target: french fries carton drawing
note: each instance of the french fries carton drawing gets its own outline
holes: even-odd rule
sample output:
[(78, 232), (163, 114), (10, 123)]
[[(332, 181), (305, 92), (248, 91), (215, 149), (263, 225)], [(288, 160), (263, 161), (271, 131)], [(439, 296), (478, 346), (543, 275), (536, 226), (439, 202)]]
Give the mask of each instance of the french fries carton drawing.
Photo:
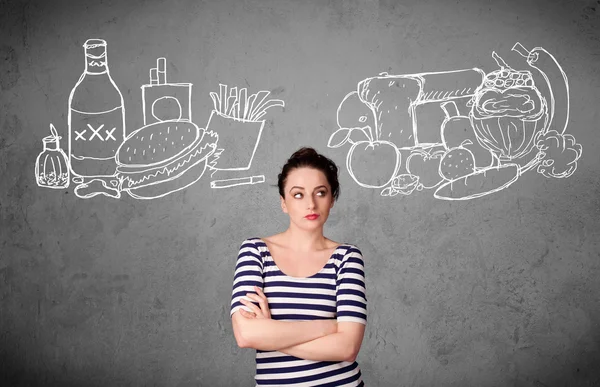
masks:
[[(214, 106), (205, 129), (216, 132), (219, 137), (218, 148), (215, 154), (217, 158), (212, 168), (216, 171), (242, 171), (250, 168), (261, 137), (265, 122), (263, 118), (271, 107), (284, 107), (284, 101), (279, 99), (269, 99), (269, 91), (261, 91), (249, 95), (247, 88), (230, 87), (220, 83), (218, 93), (214, 92), (210, 93)], [(249, 179), (246, 184), (252, 184), (260, 181), (260, 179)], [(221, 184), (213, 184), (214, 188), (223, 186)]]

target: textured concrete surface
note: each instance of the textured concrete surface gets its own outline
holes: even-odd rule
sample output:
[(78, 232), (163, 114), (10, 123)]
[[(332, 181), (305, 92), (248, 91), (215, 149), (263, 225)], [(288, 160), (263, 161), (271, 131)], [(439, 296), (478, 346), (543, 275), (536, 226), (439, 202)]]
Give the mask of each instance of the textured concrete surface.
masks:
[[(548, 179), (534, 172), (500, 193), (465, 202), (441, 201), (427, 195), (387, 198), (355, 184), (342, 167), (342, 193), (326, 231), (334, 239), (358, 244), (366, 258), (369, 322), (359, 360), (367, 386), (600, 386), (600, 139), (600, 2), (594, 1), (261, 1), (0, 1), (0, 13), (0, 385), (19, 386), (253, 386), (254, 352), (236, 348), (228, 315), (233, 268), (239, 243), (246, 237), (267, 235), (283, 229), (287, 220), (278, 207), (276, 176), (284, 159), (301, 145), (313, 145), (344, 166), (345, 152), (326, 148), (327, 140), (336, 125), (336, 107), (356, 82), (384, 71), (397, 74), (479, 67), (496, 69), (490, 51), (507, 52), (517, 40), (529, 47), (542, 46), (558, 57), (571, 81), (572, 117), (569, 130), (584, 147), (576, 174), (567, 179)], [(205, 180), (181, 192), (154, 201), (106, 198), (78, 199), (71, 190), (39, 189), (34, 179), (34, 164), (51, 122), (66, 140), (68, 95), (83, 69), (83, 44), (87, 38), (107, 39), (111, 73), (124, 95), (128, 133), (142, 126), (140, 89), (157, 57), (167, 57), (170, 80), (193, 83), (193, 118), (201, 127), (208, 119), (212, 105), (208, 92), (217, 90), (219, 83), (269, 90), (287, 102), (285, 109), (271, 111), (251, 171), (267, 175), (267, 183), (212, 191)]]

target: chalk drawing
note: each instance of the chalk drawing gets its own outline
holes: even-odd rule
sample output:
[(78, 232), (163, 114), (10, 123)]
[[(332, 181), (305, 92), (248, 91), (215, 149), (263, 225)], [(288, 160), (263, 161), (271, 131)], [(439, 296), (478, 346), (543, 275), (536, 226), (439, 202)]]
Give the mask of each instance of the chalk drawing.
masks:
[(188, 187), (196, 182), (203, 176), (208, 164), (208, 158), (215, 151), (218, 139), (218, 134), (198, 127), (190, 121), (182, 120), (168, 120), (149, 124), (135, 131), (128, 136), (116, 153), (117, 171), (116, 175), (120, 185), (120, 190), (137, 199), (152, 199), (162, 197)]
[[(211, 176), (220, 171), (246, 171), (250, 168), (259, 143), (265, 123), (264, 117), (268, 109), (276, 106), (285, 107), (284, 101), (279, 99), (268, 99), (270, 92), (263, 90), (253, 94), (248, 94), (247, 88), (229, 87), (223, 84), (219, 84), (219, 92), (210, 92), (214, 107), (205, 128), (218, 134), (219, 138), (218, 148), (215, 153), (215, 160), (210, 165), (212, 172)], [(264, 182), (264, 175), (215, 180), (211, 184), (211, 188), (223, 188)]]
[[(87, 199), (100, 195), (120, 199), (123, 192), (136, 199), (153, 199), (162, 197), (186, 188), (199, 181), (207, 169), (211, 171), (211, 176), (220, 171), (245, 171), (249, 170), (262, 134), (268, 109), (278, 106), (285, 107), (282, 100), (269, 98), (269, 90), (248, 94), (247, 89), (219, 84), (219, 92), (208, 93), (215, 104), (204, 130), (192, 122), (191, 97), (192, 83), (174, 83), (167, 80), (167, 62), (165, 57), (160, 57), (149, 71), (149, 83), (141, 86), (143, 126), (126, 136), (125, 129), (125, 110), (122, 94), (109, 73), (106, 50), (107, 42), (101, 39), (90, 39), (85, 42), (85, 70), (69, 95), (69, 145), (68, 156), (60, 149), (58, 132), (51, 124), (52, 136), (44, 138), (44, 148), (36, 160), (35, 175), (39, 186), (51, 188), (67, 188), (71, 178), (75, 184), (74, 192), (77, 197)], [(227, 176), (211, 181), (210, 187), (216, 189), (263, 183), (265, 175)]]
[[(85, 44), (86, 69), (69, 96), (69, 158), (60, 150), (58, 133), (51, 124), (52, 136), (44, 138), (44, 149), (36, 161), (36, 180), (40, 186), (52, 188), (67, 188), (69, 184), (69, 171), (75, 185), (74, 192), (77, 197), (87, 199), (100, 195), (120, 199), (122, 191), (136, 199), (150, 199), (159, 198), (188, 187), (198, 181), (207, 169), (216, 160), (209, 157), (215, 152), (219, 136), (214, 132), (200, 128), (191, 121), (191, 97), (192, 83), (167, 83), (166, 58), (157, 58), (156, 67), (150, 69), (150, 83), (142, 86), (142, 102), (144, 126), (125, 136), (125, 111), (122, 95), (109, 73), (106, 57), (106, 41), (99, 39), (88, 39)], [(233, 181), (229, 183), (219, 182), (223, 186), (245, 183)]]
[(258, 175), (254, 176), (239, 178), (235, 178), (211, 181), (211, 188), (224, 188), (231, 187), (239, 185), (264, 183), (265, 179), (265, 175)]
[(63, 138), (59, 136), (54, 126), (50, 123), (51, 136), (43, 137), (43, 150), (36, 159), (35, 170), (36, 181), (39, 187), (45, 187), (55, 189), (68, 188), (70, 174), (68, 160), (66, 155), (60, 147), (59, 139)]
[(192, 89), (192, 83), (167, 83), (166, 70), (166, 58), (162, 57), (157, 59), (157, 66), (150, 69), (150, 84), (142, 85), (142, 106), (144, 121), (144, 125), (146, 125), (157, 122), (172, 120), (181, 120), (192, 121), (191, 101)]
[(337, 110), (338, 129), (329, 137), (328, 146), (335, 149), (350, 144), (346, 159), (347, 170), (356, 183), (365, 188), (382, 189), (381, 196), (411, 195), (414, 191), (435, 190), (434, 197), (446, 200), (467, 200), (487, 195), (506, 188), (516, 181), (524, 172), (536, 168), (538, 172), (547, 177), (563, 178), (572, 175), (581, 156), (581, 147), (572, 135), (565, 133), (569, 118), (569, 89), (567, 77), (556, 58), (540, 47), (528, 50), (517, 42), (512, 49), (525, 58), (527, 64), (537, 72), (538, 81), (530, 70), (515, 70), (493, 51), (492, 56), (500, 68), (489, 73), (477, 68), (403, 75), (391, 75), (384, 73), (365, 79), (357, 84), (357, 90), (349, 93), (344, 97)]
[(197, 182), (202, 177), (210, 162), (209, 157), (214, 153), (219, 136), (214, 132), (200, 128), (191, 121), (191, 83), (167, 83), (166, 59), (162, 57), (157, 59), (156, 67), (150, 69), (150, 83), (142, 86), (142, 101), (144, 126), (128, 135), (115, 154), (116, 167), (116, 177), (119, 183), (118, 189), (127, 193), (133, 198), (145, 200), (159, 198), (184, 189)]
[(69, 135), (68, 150), (70, 170), (73, 176), (84, 178), (115, 175), (116, 165), (114, 158), (115, 152), (126, 136), (125, 121), (125, 111), (122, 94), (110, 74), (107, 58), (107, 42), (101, 39), (89, 39), (84, 43), (85, 63), (85, 69), (70, 93), (68, 103), (68, 123)]

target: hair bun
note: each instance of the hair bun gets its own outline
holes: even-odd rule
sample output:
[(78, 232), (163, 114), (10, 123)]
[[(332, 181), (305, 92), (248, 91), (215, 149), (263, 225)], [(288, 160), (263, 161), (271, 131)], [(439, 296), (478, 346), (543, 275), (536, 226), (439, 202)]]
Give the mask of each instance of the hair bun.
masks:
[(278, 176), (278, 186), (280, 196), (285, 197), (284, 192), (284, 187), (288, 174), (294, 169), (305, 167), (316, 169), (324, 173), (331, 188), (334, 199), (338, 200), (339, 194), (338, 167), (332, 160), (317, 152), (314, 148), (308, 147), (302, 147), (291, 155), (287, 162), (283, 167), (281, 172)]

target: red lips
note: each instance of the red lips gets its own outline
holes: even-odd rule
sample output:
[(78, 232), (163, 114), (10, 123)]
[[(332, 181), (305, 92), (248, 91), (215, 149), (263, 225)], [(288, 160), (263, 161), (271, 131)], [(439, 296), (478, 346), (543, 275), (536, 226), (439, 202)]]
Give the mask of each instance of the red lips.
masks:
[(315, 220), (320, 216), (317, 214), (310, 214), (304, 217), (307, 219), (310, 220)]

